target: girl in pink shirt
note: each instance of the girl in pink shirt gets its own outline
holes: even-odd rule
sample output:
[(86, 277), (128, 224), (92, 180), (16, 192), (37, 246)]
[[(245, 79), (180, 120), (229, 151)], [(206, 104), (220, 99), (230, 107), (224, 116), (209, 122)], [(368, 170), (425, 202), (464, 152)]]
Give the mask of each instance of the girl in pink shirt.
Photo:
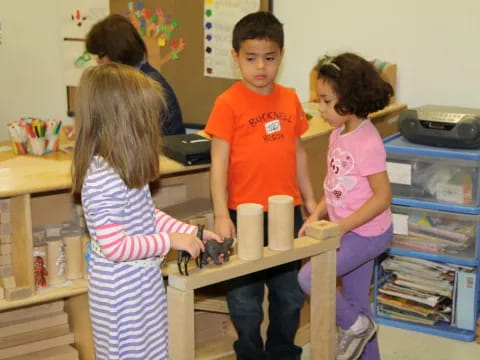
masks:
[[(393, 93), (392, 87), (381, 78), (373, 65), (355, 54), (345, 53), (332, 58), (326, 57), (321, 60), (317, 68), (318, 73), (317, 90), (319, 98), (321, 115), (334, 129), (330, 135), (327, 159), (327, 174), (324, 184), (324, 195), (315, 210), (300, 229), (299, 236), (303, 236), (306, 224), (327, 217), (339, 225), (342, 235), (337, 255), (337, 274), (342, 280), (343, 293), (337, 292), (337, 302), (336, 319), (339, 328), (337, 346), (337, 360), (349, 360), (361, 358), (371, 360), (379, 359), (378, 343), (374, 338), (377, 328), (371, 314), (369, 299), (369, 292), (375, 258), (387, 249), (392, 237), (392, 223), (390, 207), (391, 191), (386, 169), (386, 154), (380, 135), (367, 116), (385, 107)], [(299, 272), (299, 282), (304, 291), (310, 294), (311, 266), (309, 262)]]

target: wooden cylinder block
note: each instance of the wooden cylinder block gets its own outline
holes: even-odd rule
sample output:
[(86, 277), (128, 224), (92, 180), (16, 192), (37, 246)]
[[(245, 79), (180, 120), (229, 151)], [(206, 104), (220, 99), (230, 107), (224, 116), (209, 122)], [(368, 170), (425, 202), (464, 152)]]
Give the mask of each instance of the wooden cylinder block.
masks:
[(257, 260), (263, 258), (264, 239), (264, 229), (263, 225), (264, 211), (262, 205), (253, 203), (247, 203), (241, 204), (237, 207), (237, 255), (239, 259), (246, 260)]
[(65, 247), (66, 273), (66, 278), (69, 280), (73, 280), (77, 279), (82, 278), (83, 274), (82, 265), (82, 255), (83, 257), (82, 244), (81, 233), (80, 229), (72, 228), (63, 228), (62, 231), (62, 236)]
[(56, 237), (47, 240), (47, 259), (48, 281), (49, 285), (54, 285), (62, 283), (65, 281), (65, 259), (64, 254), (63, 243), (62, 238)]
[(294, 230), (294, 214), (293, 197), (286, 195), (276, 195), (268, 197), (268, 246), (271, 250), (282, 251), (290, 250), (293, 248)]

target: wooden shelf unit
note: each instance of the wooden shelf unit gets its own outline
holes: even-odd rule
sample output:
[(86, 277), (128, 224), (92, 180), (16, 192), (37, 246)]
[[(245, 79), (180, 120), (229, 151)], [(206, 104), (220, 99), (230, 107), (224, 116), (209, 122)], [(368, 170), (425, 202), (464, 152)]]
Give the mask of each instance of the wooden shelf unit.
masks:
[[(15, 156), (9, 152), (0, 152), (0, 199), (10, 199), (11, 238), (12, 246), (12, 274), (14, 275), (17, 287), (29, 287), (34, 294), (33, 251), (33, 227), (71, 221), (73, 198), (70, 193), (71, 181), (70, 175), (71, 159), (71, 151), (61, 151), (40, 157), (26, 156)], [(186, 208), (197, 213), (203, 214), (210, 211), (208, 178), (209, 174), (209, 165), (203, 165), (186, 167), (162, 156), (160, 162), (162, 176), (158, 183), (152, 185), (152, 197), (159, 208), (171, 206), (181, 212)], [(14, 301), (0, 300), (0, 313), (37, 304), (48, 303), (60, 299), (64, 299), (71, 330), (74, 336), (74, 347), (79, 351), (80, 359), (91, 360), (95, 359), (91, 326), (88, 306), (87, 281), (82, 279), (65, 283), (65, 286), (50, 287), (32, 296)], [(184, 202), (184, 206), (178, 205)]]

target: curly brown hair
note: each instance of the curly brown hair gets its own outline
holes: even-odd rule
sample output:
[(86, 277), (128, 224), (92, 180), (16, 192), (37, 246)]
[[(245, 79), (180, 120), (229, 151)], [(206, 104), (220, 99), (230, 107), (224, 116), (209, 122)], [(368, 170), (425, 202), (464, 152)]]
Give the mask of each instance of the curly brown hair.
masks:
[(317, 75), (317, 79), (325, 81), (332, 87), (338, 99), (335, 109), (339, 115), (344, 115), (352, 114), (364, 119), (371, 113), (382, 109), (388, 105), (390, 99), (394, 93), (392, 86), (382, 79), (372, 63), (353, 53), (343, 53), (334, 57), (326, 56), (320, 59), (316, 67)]

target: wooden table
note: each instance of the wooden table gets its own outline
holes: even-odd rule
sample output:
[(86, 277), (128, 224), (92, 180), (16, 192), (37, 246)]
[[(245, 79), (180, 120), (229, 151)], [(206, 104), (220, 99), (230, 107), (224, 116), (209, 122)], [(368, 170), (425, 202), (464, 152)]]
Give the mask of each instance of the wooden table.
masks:
[(321, 239), (309, 237), (302, 237), (294, 240), (294, 249), (287, 251), (273, 251), (265, 246), (263, 259), (255, 261), (247, 261), (238, 259), (235, 254), (231, 257), (229, 262), (219, 266), (211, 265), (202, 269), (192, 269), (189, 276), (183, 276), (177, 272), (169, 274), (167, 291), (168, 307), (169, 347), (169, 360), (191, 360), (195, 358), (194, 291), (200, 288), (251, 273), (305, 258), (311, 257), (312, 268), (311, 291), (310, 339), (316, 339), (310, 343), (311, 360), (330, 360), (335, 358), (335, 303), (336, 281), (336, 250), (339, 245), (339, 236), (329, 238)]

